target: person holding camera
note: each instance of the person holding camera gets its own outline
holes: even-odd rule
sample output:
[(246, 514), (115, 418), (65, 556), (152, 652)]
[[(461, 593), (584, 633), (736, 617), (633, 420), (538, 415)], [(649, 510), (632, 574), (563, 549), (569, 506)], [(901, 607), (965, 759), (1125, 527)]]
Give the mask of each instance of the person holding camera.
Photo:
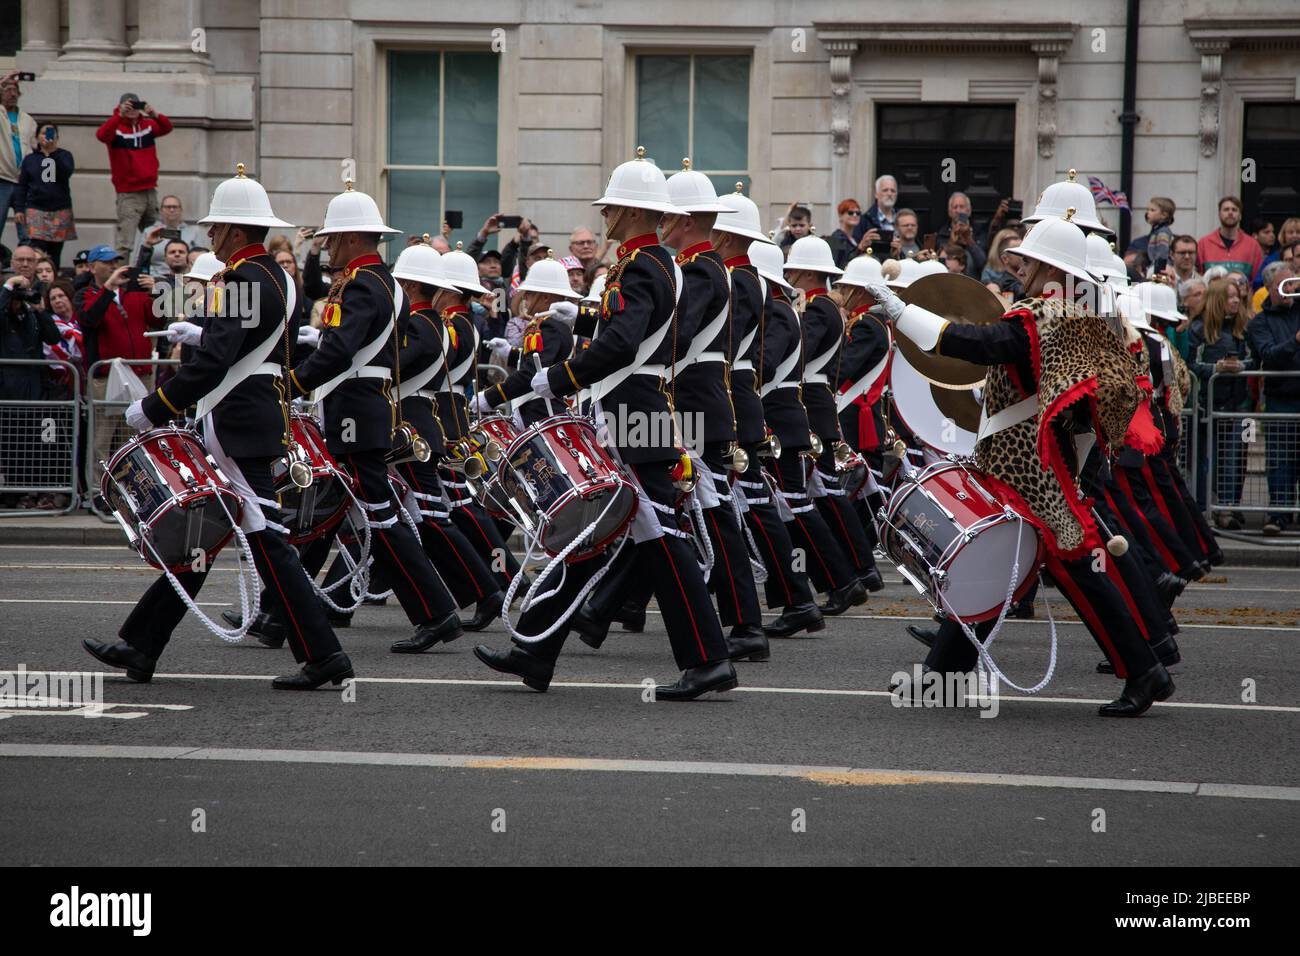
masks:
[(131, 252), (138, 231), (160, 219), (157, 186), (159, 166), (155, 139), (171, 132), (173, 128), (171, 121), (133, 93), (124, 93), (113, 113), (96, 132), (96, 138), (108, 147), (112, 183), (117, 193), (117, 222), (114, 245), (124, 258)]
[(978, 278), (981, 274), (987, 262), (983, 239), (976, 234), (971, 218), (972, 207), (969, 197), (964, 192), (954, 192), (949, 196), (948, 207), (949, 222), (939, 230), (936, 237), (938, 248), (944, 248), (950, 245), (960, 246), (966, 253), (967, 261), (963, 274)]
[[(36, 121), (20, 108), (18, 103), (21, 93), (16, 73), (10, 72), (0, 82), (0, 104), (4, 108), (8, 121), (10, 136), (9, 148), (0, 147), (0, 232), (3, 230), (11, 206), (16, 210), (23, 209), (14, 202), (20, 171), (25, 155), (36, 145)], [(24, 243), (27, 238), (25, 225), (15, 217), (19, 242)]]
[(36, 149), (22, 160), (13, 199), (15, 224), (28, 236), (28, 244), (47, 255), (58, 268), (64, 242), (77, 238), (70, 188), (70, 180), (76, 168), (72, 154), (59, 146), (59, 132), (56, 126), (48, 124), (41, 127), (36, 140)]
[[(0, 469), (9, 485), (40, 486), (47, 459), (40, 437), (43, 413), (39, 406), (8, 405), (12, 402), (40, 402), (44, 397), (45, 368), (39, 365), (4, 365), (3, 360), (38, 360), (44, 357), (43, 347), (60, 342), (60, 334), (51, 316), (38, 307), (40, 296), (26, 276), (14, 274), (0, 288)], [(26, 495), (15, 503), (22, 508), (37, 507), (37, 500), (31, 495)]]

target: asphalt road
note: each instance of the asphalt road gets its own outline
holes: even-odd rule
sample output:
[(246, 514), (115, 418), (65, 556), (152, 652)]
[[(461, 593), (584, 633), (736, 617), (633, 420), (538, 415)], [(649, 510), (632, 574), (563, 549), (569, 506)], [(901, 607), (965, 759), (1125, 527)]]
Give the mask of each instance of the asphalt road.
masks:
[[(654, 614), (644, 635), (614, 634), (599, 653), (572, 639), (548, 694), (539, 695), (482, 667), (469, 652), (473, 643), (506, 644), (502, 625), (417, 658), (391, 655), (387, 645), (410, 630), (398, 607), (367, 608), (341, 636), (360, 678), (353, 687), (302, 694), (273, 693), (268, 678), (294, 669), (289, 653), (250, 643), (227, 646), (188, 619), (177, 632), (152, 685), (136, 685), (113, 673), (103, 683), (106, 716), (90, 720), (60, 707), (0, 709), (0, 843), (10, 864), (458, 863), (1081, 864), (1293, 864), (1300, 855), (1300, 668), (1295, 655), (1300, 602), (1295, 570), (1227, 569), (1188, 590), (1178, 605), (1184, 663), (1174, 669), (1178, 694), (1139, 721), (1103, 721), (1094, 711), (1121, 686), (1092, 670), (1100, 655), (1081, 625), (1061, 622), (1059, 661), (1050, 687), (1035, 698), (1002, 695), (992, 720), (967, 710), (898, 709), (884, 690), (892, 674), (924, 656), (902, 625), (929, 616), (912, 591), (891, 571), (887, 589), (813, 638), (778, 642), (769, 664), (741, 664), (741, 689), (687, 705), (643, 702), (643, 683), (675, 677), (666, 638)], [(153, 575), (126, 548), (0, 546), (0, 669), (100, 671), (79, 646), (82, 636), (110, 637)], [(994, 647), (1000, 667), (1021, 683), (1035, 683), (1048, 666), (1049, 624), (1011, 622)], [(215, 613), (237, 597), (224, 556), (200, 599)], [(1066, 603), (1050, 589), (1045, 593), (1060, 615)]]

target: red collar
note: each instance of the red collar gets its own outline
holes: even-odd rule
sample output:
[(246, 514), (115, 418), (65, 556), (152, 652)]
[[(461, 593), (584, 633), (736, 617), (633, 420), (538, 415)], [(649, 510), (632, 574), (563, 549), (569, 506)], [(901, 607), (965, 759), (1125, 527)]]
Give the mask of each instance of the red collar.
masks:
[(1045, 299), (1049, 299), (1053, 297), (1058, 293), (1059, 289), (1054, 287), (1054, 288), (1044, 292), (1040, 295), (1040, 298)]
[(850, 318), (855, 318), (869, 311), (872, 306), (860, 306), (850, 312)]
[(441, 311), (441, 316), (444, 318), (455, 315), (468, 313), (470, 310), (468, 306), (458, 304), (447, 307)]
[(707, 251), (711, 251), (712, 247), (708, 241), (701, 241), (679, 252), (676, 257), (676, 260), (679, 265), (683, 264), (695, 256)]
[(805, 292), (805, 301), (809, 303), (819, 296), (825, 296), (828, 290), (824, 287), (817, 287)]
[(377, 254), (364, 254), (354, 259), (347, 264), (346, 270), (348, 274), (352, 274), (358, 269), (364, 266), (383, 264), (383, 258)]
[(659, 236), (654, 232), (645, 234), (634, 237), (626, 241), (619, 246), (616, 252), (617, 259), (621, 260), (635, 250), (645, 247), (659, 244)]
[(773, 294), (774, 298), (780, 301), (790, 301), (783, 288), (773, 283), (768, 286)]
[(432, 303), (429, 301), (420, 301), (414, 302), (410, 305), (410, 311), (414, 312), (421, 311), (430, 311), (432, 308)]
[(258, 256), (264, 256), (269, 254), (262, 243), (254, 243), (241, 248), (233, 253), (229, 258), (230, 268), (232, 268), (240, 262), (244, 260)]
[(729, 268), (734, 268), (740, 266), (746, 266), (751, 264), (747, 254), (744, 254), (724, 260), (724, 265)]

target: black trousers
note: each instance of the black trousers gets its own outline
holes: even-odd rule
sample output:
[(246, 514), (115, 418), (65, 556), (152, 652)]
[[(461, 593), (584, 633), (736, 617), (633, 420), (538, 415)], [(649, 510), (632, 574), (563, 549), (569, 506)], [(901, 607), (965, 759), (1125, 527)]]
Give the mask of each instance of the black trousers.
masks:
[(769, 497), (762, 463), (754, 446), (745, 448), (749, 455), (749, 468), (733, 482), (733, 493), (742, 494), (747, 502), (745, 519), (766, 568), (765, 598), (769, 609), (781, 609), (812, 603), (813, 595), (807, 573), (795, 556), (790, 531), (775, 504)]
[[(1059, 590), (1073, 606), (1120, 678), (1144, 673), (1157, 663), (1155, 654), (1134, 614), (1119, 572), (1114, 562), (1103, 562), (1101, 570), (1094, 570), (1094, 559), (1091, 555), (1066, 561), (1049, 553), (1046, 565)], [(949, 620), (942, 623), (925, 663), (933, 670), (949, 673), (971, 671), (975, 666), (979, 654), (956, 622)], [(978, 640), (985, 641), (992, 629), (993, 621), (973, 627)]]
[(501, 590), (505, 590), (521, 569), (500, 526), (477, 502), (466, 490), (464, 476), (440, 468), (439, 476), (451, 505), (451, 520), (489, 568)]
[(1120, 465), (1114, 468), (1115, 479), (1122, 494), (1131, 501), (1140, 523), (1146, 527), (1158, 554), (1169, 570), (1188, 578), (1196, 577), (1194, 567), (1199, 555), (1189, 548), (1179, 531), (1166, 519), (1155, 501), (1142, 469)]
[[(403, 522), (398, 514), (383, 452), (377, 450), (342, 456), (342, 463), (357, 480), (360, 487), (358, 497), (364, 502), (378, 507), (368, 511), (370, 521), (387, 527), (372, 527), (370, 553), (374, 560), (375, 580), (382, 580), (386, 588), (391, 588), (412, 624), (419, 626), (444, 619), (456, 606), (447, 588), (432, 565), (415, 533)], [(303, 552), (303, 566), (313, 578), (324, 564), (333, 535), (327, 535), (311, 543)], [(345, 542), (340, 538), (340, 547), (347, 547), (354, 556), (360, 555), (356, 540)], [(334, 601), (345, 605), (349, 599), (342, 600)]]
[(814, 500), (819, 512), (849, 560), (856, 575), (861, 576), (875, 570), (872, 541), (854, 505), (843, 492), (841, 475), (835, 470), (833, 456), (829, 451), (814, 461), (828, 495)]
[(806, 557), (806, 571), (817, 591), (826, 593), (850, 584), (855, 576), (852, 564), (816, 507), (807, 496), (803, 457), (793, 453), (768, 464), (787, 503), (794, 513), (794, 519), (789, 523), (790, 537), (795, 546), (802, 549)]
[[(325, 658), (341, 649), (295, 550), (288, 543), (286, 534), (269, 529), (247, 535), (258, 574), (266, 585), (265, 597), (268, 612), (275, 614), (286, 624), (290, 649), (298, 662), (312, 662)], [(160, 576), (144, 594), (120, 629), (119, 636), (130, 645), (156, 661), (188, 609), (165, 576)], [(258, 497), (275, 500), (274, 484), (271, 475), (272, 458), (236, 458), (236, 464)], [(209, 573), (188, 571), (176, 575), (191, 598), (198, 595)], [(279, 510), (261, 505), (268, 521), (277, 523), (282, 519)]]
[[(709, 598), (706, 582), (697, 565), (693, 547), (683, 538), (666, 532), (662, 537), (637, 544), (629, 540), (623, 550), (632, 549), (633, 574), (650, 581), (667, 630), (677, 666), (682, 670), (710, 662), (729, 658), (722, 630)], [(594, 559), (566, 566), (564, 584), (556, 594), (523, 612), (515, 628), (524, 635), (544, 633), (573, 602), (578, 592), (602, 564)], [(659, 504), (671, 506), (675, 496), (666, 462), (653, 462), (631, 466), (648, 497)], [(570, 630), (566, 624), (545, 640), (537, 642), (516, 642), (533, 654), (553, 664), (558, 657)], [(558, 577), (558, 570), (542, 585), (547, 591), (554, 587)]]
[(1222, 557), (1222, 553), (1201, 509), (1196, 504), (1181, 475), (1162, 454), (1147, 457), (1147, 478), (1155, 499), (1165, 515), (1172, 519), (1183, 537), (1185, 543), (1205, 560), (1215, 559), (1216, 564)]

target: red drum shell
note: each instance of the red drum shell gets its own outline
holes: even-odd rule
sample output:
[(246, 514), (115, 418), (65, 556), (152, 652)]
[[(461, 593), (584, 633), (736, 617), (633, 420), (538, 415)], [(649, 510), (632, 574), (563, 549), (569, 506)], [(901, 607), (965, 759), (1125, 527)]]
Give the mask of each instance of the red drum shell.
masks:
[(637, 496), (635, 488), (622, 473), (619, 466), (597, 440), (595, 428), (588, 420), (558, 414), (523, 431), (507, 450), (501, 477), (503, 489), (535, 514), (543, 524), (539, 543), (552, 557), (564, 549), (608, 507), (608, 511), (587, 542), (570, 553), (567, 560), (574, 563), (598, 555), (623, 533), (636, 514)]
[(151, 429), (132, 438), (109, 459), (101, 483), (101, 493), (127, 531), (129, 544), (149, 565), (161, 569), (165, 567), (175, 573), (192, 570), (200, 554), (207, 567), (231, 538), (242, 515), (243, 501), (207, 453), (196, 432), (174, 427)]
[[(959, 619), (971, 624), (995, 618), (1001, 611), (1018, 542), (1020, 576), (1012, 595), (1016, 602), (1030, 589), (1043, 558), (1043, 542), (1034, 525), (1005, 516), (1004, 506), (981, 482), (979, 473), (953, 463), (940, 463), (925, 470), (917, 479), (900, 482), (891, 497), (881, 529), (881, 546), (894, 562), (923, 585), (929, 585), (932, 601), (939, 607), (937, 583), (930, 572), (930, 567), (948, 574), (944, 594)], [(908, 543), (909, 539), (924, 550), (920, 554)], [(969, 531), (974, 537), (963, 540)]]
[(312, 474), (312, 486), (301, 490), (290, 480), (287, 456), (272, 463), (272, 477), (281, 509), (282, 523), (289, 528), (289, 543), (296, 546), (312, 541), (332, 531), (342, 520), (352, 503), (351, 490), (355, 490), (354, 480), (329, 452), (319, 425), (315, 419), (306, 413), (293, 411), (290, 420), (290, 428), (294, 440), (305, 454)]

